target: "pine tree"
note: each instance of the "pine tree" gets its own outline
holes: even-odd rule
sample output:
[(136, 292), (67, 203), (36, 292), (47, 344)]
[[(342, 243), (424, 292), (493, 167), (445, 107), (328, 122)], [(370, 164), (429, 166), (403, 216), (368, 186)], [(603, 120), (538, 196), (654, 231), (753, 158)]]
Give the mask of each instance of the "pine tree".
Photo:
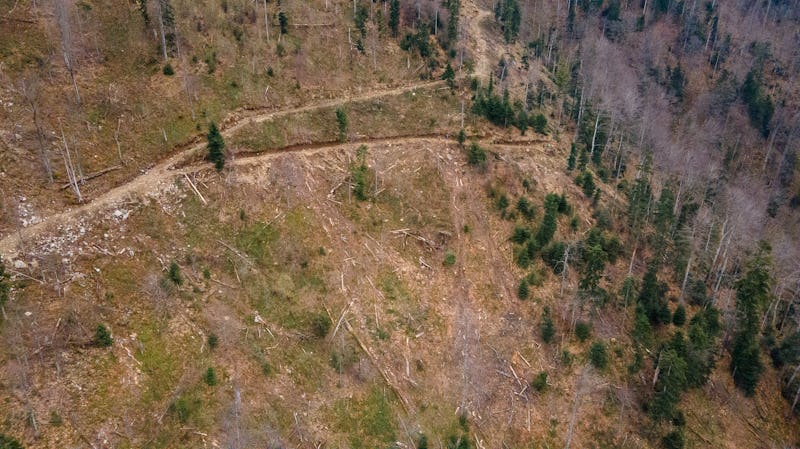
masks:
[(204, 382), (209, 386), (215, 386), (217, 383), (217, 379), (214, 368), (213, 367), (209, 367), (204, 374), (203, 377)]
[(95, 330), (95, 342), (98, 346), (103, 347), (108, 347), (112, 345), (113, 339), (109, 331), (104, 324), (98, 324)]
[(450, 89), (453, 90), (455, 86), (455, 73), (449, 61), (446, 65), (444, 72), (442, 76), (442, 80), (445, 80)]
[(571, 171), (575, 168), (577, 155), (577, 148), (575, 144), (576, 143), (572, 143), (567, 163), (567, 171)]
[(685, 306), (681, 304), (676, 309), (673, 315), (672, 321), (674, 325), (680, 327), (684, 325), (686, 321), (686, 311)]
[(289, 23), (288, 16), (282, 11), (280, 11), (278, 16), (281, 35), (289, 34), (288, 33), (288, 21)]
[(526, 278), (520, 281), (517, 292), (519, 299), (524, 300), (528, 299), (529, 295), (529, 289)]
[(216, 124), (213, 121), (209, 126), (209, 130), (207, 136), (207, 146), (208, 152), (207, 159), (214, 164), (215, 168), (218, 172), (224, 168), (225, 160), (224, 150), (225, 146), (224, 140)]
[(335, 112), (338, 129), (339, 133), (338, 137), (340, 142), (346, 141), (347, 135), (348, 123), (348, 119), (347, 114), (345, 110), (341, 108), (337, 108)]
[(760, 358), (760, 351), (757, 341), (761, 310), (768, 301), (771, 284), (771, 279), (769, 271), (771, 260), (768, 255), (771, 247), (762, 241), (758, 254), (750, 263), (750, 266), (744, 277), (736, 283), (737, 292), (736, 297), (737, 322), (738, 330), (734, 340), (730, 367), (735, 385), (741, 389), (747, 396), (752, 396), (764, 368)]
[(542, 317), (540, 325), (540, 331), (542, 339), (545, 343), (550, 343), (554, 340), (555, 334), (555, 329), (551, 314), (549, 307), (546, 306), (543, 311)]
[(458, 28), (460, 8), (460, 0), (447, 0), (447, 7), (449, 14), (449, 19), (447, 27), (447, 36), (451, 46), (455, 43), (458, 37)]
[(2, 308), (7, 301), (9, 296), (10, 286), (9, 278), (5, 271), (5, 265), (0, 257), (0, 308)]
[(397, 37), (399, 29), (400, 7), (399, 0), (391, 0), (390, 5), (389, 21), (388, 23), (394, 37)]

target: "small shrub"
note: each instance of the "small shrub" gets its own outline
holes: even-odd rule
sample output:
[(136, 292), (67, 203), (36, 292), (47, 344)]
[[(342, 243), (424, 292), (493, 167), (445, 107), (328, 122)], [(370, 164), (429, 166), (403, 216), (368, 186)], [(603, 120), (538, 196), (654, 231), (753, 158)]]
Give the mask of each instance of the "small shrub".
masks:
[(338, 133), (338, 138), (341, 143), (346, 141), (348, 126), (348, 119), (347, 114), (345, 110), (341, 108), (337, 108), (335, 112), (337, 125), (339, 134)]
[(216, 124), (212, 121), (209, 126), (209, 130), (207, 134), (207, 146), (208, 152), (206, 159), (213, 163), (217, 171), (220, 172), (224, 168), (225, 160), (225, 152), (224, 154), (225, 144), (224, 139)]
[(167, 63), (163, 68), (162, 73), (167, 76), (171, 76), (175, 74), (173, 67), (170, 65), (172, 64)]
[(486, 159), (487, 159), (485, 150), (476, 143), (472, 142), (468, 150), (467, 159), (469, 164), (475, 166), (482, 166), (486, 163)]
[(181, 285), (183, 281), (181, 274), (179, 265), (173, 261), (170, 265), (168, 270), (167, 277), (173, 284), (177, 285)]
[(0, 434), (0, 449), (23, 449), (23, 446), (15, 439), (6, 435)]
[(542, 371), (537, 375), (531, 383), (532, 388), (539, 392), (545, 391), (547, 387), (547, 382), (548, 374), (546, 371)]
[(213, 367), (209, 367), (205, 372), (203, 376), (203, 381), (209, 386), (215, 386), (217, 383), (217, 379), (214, 368)]
[(262, 374), (266, 376), (270, 376), (272, 375), (274, 371), (272, 366), (268, 361), (264, 361), (261, 365)]
[(683, 431), (679, 430), (674, 430), (665, 435), (662, 439), (662, 443), (665, 449), (683, 449), (685, 444)]
[(63, 425), (63, 420), (59, 413), (54, 410), (52, 411), (51, 411), (49, 423), (53, 426), (58, 427), (62, 425)]
[(109, 347), (113, 344), (113, 339), (109, 331), (106, 326), (102, 324), (98, 324), (95, 331), (95, 344), (100, 347)]
[(561, 356), (561, 361), (562, 365), (567, 366), (571, 366), (573, 362), (574, 358), (574, 356), (570, 351), (566, 349), (562, 351)]
[(517, 291), (517, 296), (518, 294), (519, 299), (524, 300), (528, 299), (529, 295), (529, 289), (528, 284), (526, 279), (523, 279), (519, 284)]
[(456, 257), (454, 252), (450, 250), (448, 250), (445, 254), (443, 262), (444, 267), (445, 266), (452, 266), (454, 265), (456, 261)]
[(501, 211), (505, 211), (505, 209), (509, 206), (509, 202), (508, 198), (505, 194), (501, 194), (498, 198), (496, 202), (496, 207)]
[(212, 350), (216, 349), (219, 343), (219, 340), (217, 335), (213, 333), (212, 333), (208, 335), (207, 340), (209, 347)]
[(586, 341), (590, 336), (591, 332), (591, 328), (589, 324), (583, 321), (577, 321), (575, 328), (575, 334), (578, 339), (582, 342)]
[(169, 410), (171, 414), (175, 415), (181, 423), (186, 424), (194, 414), (199, 410), (201, 403), (199, 399), (187, 397), (183, 395), (179, 397), (170, 405)]
[(332, 323), (329, 317), (325, 314), (320, 313), (313, 316), (311, 322), (312, 333), (319, 339), (326, 337), (331, 328)]
[(599, 369), (604, 369), (607, 365), (608, 361), (608, 357), (606, 347), (604, 343), (597, 341), (591, 345), (589, 355), (590, 361), (592, 365)]

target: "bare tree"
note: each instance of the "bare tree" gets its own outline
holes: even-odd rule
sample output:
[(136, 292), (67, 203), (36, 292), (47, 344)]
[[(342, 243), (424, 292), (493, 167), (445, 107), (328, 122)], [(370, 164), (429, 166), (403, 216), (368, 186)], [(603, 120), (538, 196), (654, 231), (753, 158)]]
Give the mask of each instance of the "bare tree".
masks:
[(39, 115), (39, 102), (40, 86), (38, 78), (31, 76), (21, 80), (19, 90), (32, 113), (33, 117), (33, 123), (36, 131), (37, 139), (39, 144), (40, 156), (46, 174), (48, 178), (49, 183), (54, 183), (53, 172), (48, 153), (44, 134)]
[(78, 183), (78, 177), (76, 173), (75, 166), (72, 160), (64, 131), (62, 125), (61, 130), (63, 147), (60, 147), (69, 181), (75, 193), (79, 203), (83, 202), (82, 195)]
[(61, 36), (61, 43), (62, 55), (67, 69), (71, 78), (75, 93), (76, 100), (79, 104), (81, 100), (75, 76), (74, 58), (72, 52), (72, 48), (73, 44), (69, 9), (70, 5), (70, 0), (55, 0), (55, 13)]

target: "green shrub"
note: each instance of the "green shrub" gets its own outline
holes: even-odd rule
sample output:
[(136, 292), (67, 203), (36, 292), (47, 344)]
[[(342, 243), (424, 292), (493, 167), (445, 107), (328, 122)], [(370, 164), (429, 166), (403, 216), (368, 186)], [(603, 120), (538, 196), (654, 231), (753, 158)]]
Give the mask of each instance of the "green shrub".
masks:
[(512, 242), (519, 244), (523, 244), (530, 239), (532, 235), (532, 231), (529, 227), (523, 226), (515, 226), (513, 233), (511, 238)]
[(546, 371), (542, 371), (537, 375), (531, 383), (532, 388), (539, 392), (545, 391), (547, 387), (547, 382), (548, 374)]
[(213, 163), (217, 171), (220, 172), (224, 167), (225, 161), (225, 157), (224, 153), (225, 145), (224, 139), (220, 131), (215, 123), (211, 122), (209, 126), (209, 130), (207, 134), (207, 145), (208, 153), (206, 159)]
[(556, 333), (554, 323), (551, 316), (550, 308), (546, 306), (543, 311), (542, 318), (540, 324), (540, 333), (542, 338), (545, 343), (551, 343), (554, 339)]
[(217, 379), (214, 368), (212, 367), (208, 367), (203, 376), (203, 381), (209, 386), (215, 386), (217, 383)]
[(472, 142), (468, 149), (467, 156), (467, 160), (470, 165), (477, 166), (481, 166), (485, 165), (487, 159), (485, 150), (481, 147), (475, 142)]
[(212, 333), (208, 335), (207, 340), (209, 347), (212, 350), (216, 349), (219, 343), (219, 340), (217, 335), (213, 333)]
[(163, 74), (167, 76), (171, 76), (175, 74), (173, 67), (170, 65), (172, 64), (167, 63), (163, 68)]
[(452, 250), (448, 250), (445, 254), (443, 261), (443, 265), (446, 266), (452, 266), (456, 263), (456, 258), (455, 254)]
[(348, 119), (346, 111), (342, 108), (337, 108), (335, 112), (338, 129), (338, 138), (341, 143), (346, 141), (348, 126)]
[(102, 324), (98, 324), (95, 331), (95, 344), (100, 347), (109, 347), (113, 344), (113, 339), (109, 331), (106, 326)]
[(9, 436), (4, 435), (0, 433), (0, 449), (23, 449), (23, 447), (19, 441)]
[(173, 284), (177, 285), (181, 285), (183, 281), (179, 265), (173, 261), (170, 265), (168, 270), (167, 277)]
[(604, 369), (607, 365), (608, 361), (608, 357), (606, 347), (604, 343), (597, 341), (591, 344), (589, 355), (590, 361), (592, 365), (599, 369)]
[(528, 285), (527, 280), (523, 279), (518, 285), (517, 294), (519, 298), (519, 299), (524, 300), (528, 299), (529, 295), (529, 289)]
[(313, 335), (319, 339), (326, 337), (331, 327), (332, 323), (330, 319), (326, 314), (318, 313), (312, 317), (311, 322), (311, 328)]
[(682, 430), (674, 430), (665, 435), (662, 439), (662, 444), (665, 449), (683, 449), (685, 444), (684, 437)]
[(175, 416), (181, 423), (186, 424), (199, 410), (201, 406), (201, 401), (197, 398), (181, 395), (169, 406), (169, 412)]
[(578, 339), (582, 342), (586, 341), (590, 336), (591, 332), (591, 328), (589, 323), (582, 321), (578, 321), (575, 326), (575, 334)]

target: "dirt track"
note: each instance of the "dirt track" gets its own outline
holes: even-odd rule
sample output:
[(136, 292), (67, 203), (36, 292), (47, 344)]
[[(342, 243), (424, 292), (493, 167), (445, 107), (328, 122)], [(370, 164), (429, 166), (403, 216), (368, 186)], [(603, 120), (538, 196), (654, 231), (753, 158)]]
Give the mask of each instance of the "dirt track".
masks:
[[(205, 141), (194, 144), (180, 151), (128, 182), (112, 189), (84, 204), (43, 218), (41, 222), (8, 234), (0, 239), (0, 258), (12, 259), (20, 254), (18, 249), (20, 241), (29, 241), (56, 225), (66, 225), (73, 224), (77, 216), (93, 213), (119, 204), (132, 195), (141, 194), (154, 189), (158, 185), (186, 172), (191, 172), (205, 166), (205, 164), (187, 167), (183, 169), (174, 169), (205, 148)], [(441, 85), (444, 81), (427, 81), (386, 90), (370, 91), (362, 94), (321, 101), (298, 107), (278, 111), (258, 113), (237, 117), (225, 124), (222, 130), (223, 136), (229, 137), (247, 125), (260, 123), (281, 117), (331, 107), (356, 101), (364, 101), (382, 97), (393, 96), (418, 89)], [(489, 74), (488, 48), (481, 24), (492, 13), (479, 7), (473, 2), (465, 2), (465, 10), (469, 11), (470, 17), (468, 24), (470, 37), (475, 49), (475, 75), (485, 77)], [(311, 145), (307, 147), (293, 147), (291, 151), (298, 152), (316, 152), (341, 147), (337, 145), (323, 147)], [(399, 143), (417, 140), (424, 141), (430, 139), (415, 137), (393, 138), (375, 141), (385, 143)], [(265, 154), (258, 157), (269, 158), (275, 154)], [(245, 159), (241, 159), (234, 164), (247, 163)]]

